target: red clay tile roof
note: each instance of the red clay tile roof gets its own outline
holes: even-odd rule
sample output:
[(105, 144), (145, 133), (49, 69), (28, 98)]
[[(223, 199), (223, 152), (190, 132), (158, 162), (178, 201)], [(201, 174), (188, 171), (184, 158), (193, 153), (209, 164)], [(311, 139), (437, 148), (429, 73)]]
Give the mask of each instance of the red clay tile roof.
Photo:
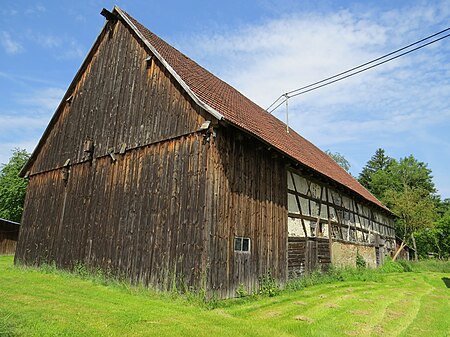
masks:
[(326, 154), (307, 140), (291, 129), (289, 133), (286, 132), (286, 125), (232, 87), (205, 69), (154, 34), (129, 15), (123, 11), (119, 9), (129, 19), (148, 42), (173, 69), (199, 99), (222, 114), (225, 120), (240, 127), (271, 145), (285, 154), (312, 169), (326, 176), (357, 193), (365, 199), (387, 210), (384, 205)]

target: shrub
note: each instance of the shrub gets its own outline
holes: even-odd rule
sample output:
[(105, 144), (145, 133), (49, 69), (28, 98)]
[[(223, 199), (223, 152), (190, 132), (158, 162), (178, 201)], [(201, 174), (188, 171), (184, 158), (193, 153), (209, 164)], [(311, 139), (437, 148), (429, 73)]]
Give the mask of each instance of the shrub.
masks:
[(259, 279), (259, 289), (258, 294), (271, 297), (278, 295), (280, 291), (280, 288), (273, 276), (272, 276), (270, 271), (269, 271), (265, 274), (260, 276)]
[(245, 289), (244, 284), (241, 283), (236, 291), (236, 293), (237, 297), (241, 298), (247, 296), (248, 294), (246, 290)]
[(364, 259), (359, 253), (359, 251), (356, 256), (356, 267), (359, 268), (366, 268), (367, 265), (365, 260)]

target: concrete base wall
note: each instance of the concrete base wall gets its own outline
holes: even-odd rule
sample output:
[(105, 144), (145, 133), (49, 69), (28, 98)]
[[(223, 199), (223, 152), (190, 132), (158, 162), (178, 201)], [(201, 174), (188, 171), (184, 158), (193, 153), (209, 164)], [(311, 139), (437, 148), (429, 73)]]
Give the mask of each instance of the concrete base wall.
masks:
[(375, 268), (377, 267), (376, 258), (375, 247), (363, 245), (359, 245), (351, 243), (333, 242), (332, 245), (332, 264), (336, 266), (349, 266), (356, 267), (356, 257), (358, 253), (364, 258), (368, 267)]

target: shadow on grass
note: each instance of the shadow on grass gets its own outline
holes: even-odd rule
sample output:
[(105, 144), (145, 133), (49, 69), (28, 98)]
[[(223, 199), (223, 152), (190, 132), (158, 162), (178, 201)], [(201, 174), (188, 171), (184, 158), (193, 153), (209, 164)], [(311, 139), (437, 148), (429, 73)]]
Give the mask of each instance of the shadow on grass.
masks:
[(444, 277), (443, 276), (442, 280), (448, 289), (449, 287), (450, 289), (450, 278)]

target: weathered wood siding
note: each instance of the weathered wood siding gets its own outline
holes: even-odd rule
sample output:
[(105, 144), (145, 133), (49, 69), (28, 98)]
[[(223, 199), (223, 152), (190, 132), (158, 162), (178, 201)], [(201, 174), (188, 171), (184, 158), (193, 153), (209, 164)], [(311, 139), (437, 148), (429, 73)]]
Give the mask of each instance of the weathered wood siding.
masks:
[(206, 118), (203, 110), (194, 105), (178, 84), (154, 56), (150, 62), (145, 60), (152, 55), (145, 48), (119, 20), (115, 25), (108, 23), (108, 27), (102, 32), (88, 61), (82, 68), (78, 81), (70, 86), (68, 96), (72, 98), (62, 103), (58, 112), (59, 115), (44, 143), (31, 170), (31, 174), (61, 167), (68, 158), (73, 164), (86, 160), (85, 143), (91, 141), (94, 146), (94, 158), (106, 155), (110, 151), (118, 152), (123, 143), (128, 149), (152, 143), (197, 130)]
[(326, 269), (331, 264), (330, 243), (328, 239), (320, 238), (292, 237), (288, 237), (288, 271), (291, 278), (302, 276), (309, 272), (320, 269)]
[[(66, 97), (72, 97), (61, 105), (31, 168), (23, 218), (23, 230), (19, 239), (16, 261), (31, 264), (54, 261), (60, 267), (71, 268), (78, 262), (92, 268), (100, 267), (136, 282), (141, 282), (165, 289), (171, 285), (173, 280), (199, 288), (205, 280), (207, 243), (206, 230), (206, 170), (209, 145), (204, 139), (204, 134), (197, 131), (208, 115), (189, 98), (162, 65), (154, 58), (149, 62), (145, 60), (150, 55), (119, 20), (115, 25), (108, 24), (94, 46), (93, 53), (81, 68), (78, 79), (72, 84)], [(89, 141), (95, 146), (90, 158), (85, 151)], [(123, 144), (127, 144), (124, 153), (118, 153)], [(68, 158), (71, 163), (66, 167), (62, 167)], [(113, 151), (115, 160), (108, 154)]]
[(15, 254), (16, 246), (19, 234), (20, 226), (19, 224), (2, 219), (0, 219), (0, 255), (6, 255)]
[[(221, 297), (233, 297), (237, 288), (242, 284), (248, 292), (258, 289), (258, 277), (270, 271), (277, 280), (282, 282), (286, 279), (287, 269), (287, 203), (286, 168), (284, 160), (254, 139), (248, 138), (234, 128), (229, 127), (217, 130), (214, 149), (208, 163), (208, 183), (213, 188), (207, 198), (211, 204), (210, 226), (208, 230), (210, 234), (208, 272), (208, 289)], [(251, 238), (250, 252), (234, 252), (235, 236)]]
[(90, 163), (72, 165), (66, 186), (62, 178), (62, 169), (31, 176), (27, 195), (22, 230), (15, 260), (32, 265), (54, 261), (58, 267), (71, 268), (78, 263), (94, 268), (100, 267), (117, 275), (162, 289), (169, 289), (173, 280), (199, 288), (204, 277), (206, 241), (205, 230), (206, 221), (205, 216), (206, 203), (205, 174), (208, 146), (203, 145), (203, 134), (194, 134), (125, 152), (114, 164), (108, 156)]

